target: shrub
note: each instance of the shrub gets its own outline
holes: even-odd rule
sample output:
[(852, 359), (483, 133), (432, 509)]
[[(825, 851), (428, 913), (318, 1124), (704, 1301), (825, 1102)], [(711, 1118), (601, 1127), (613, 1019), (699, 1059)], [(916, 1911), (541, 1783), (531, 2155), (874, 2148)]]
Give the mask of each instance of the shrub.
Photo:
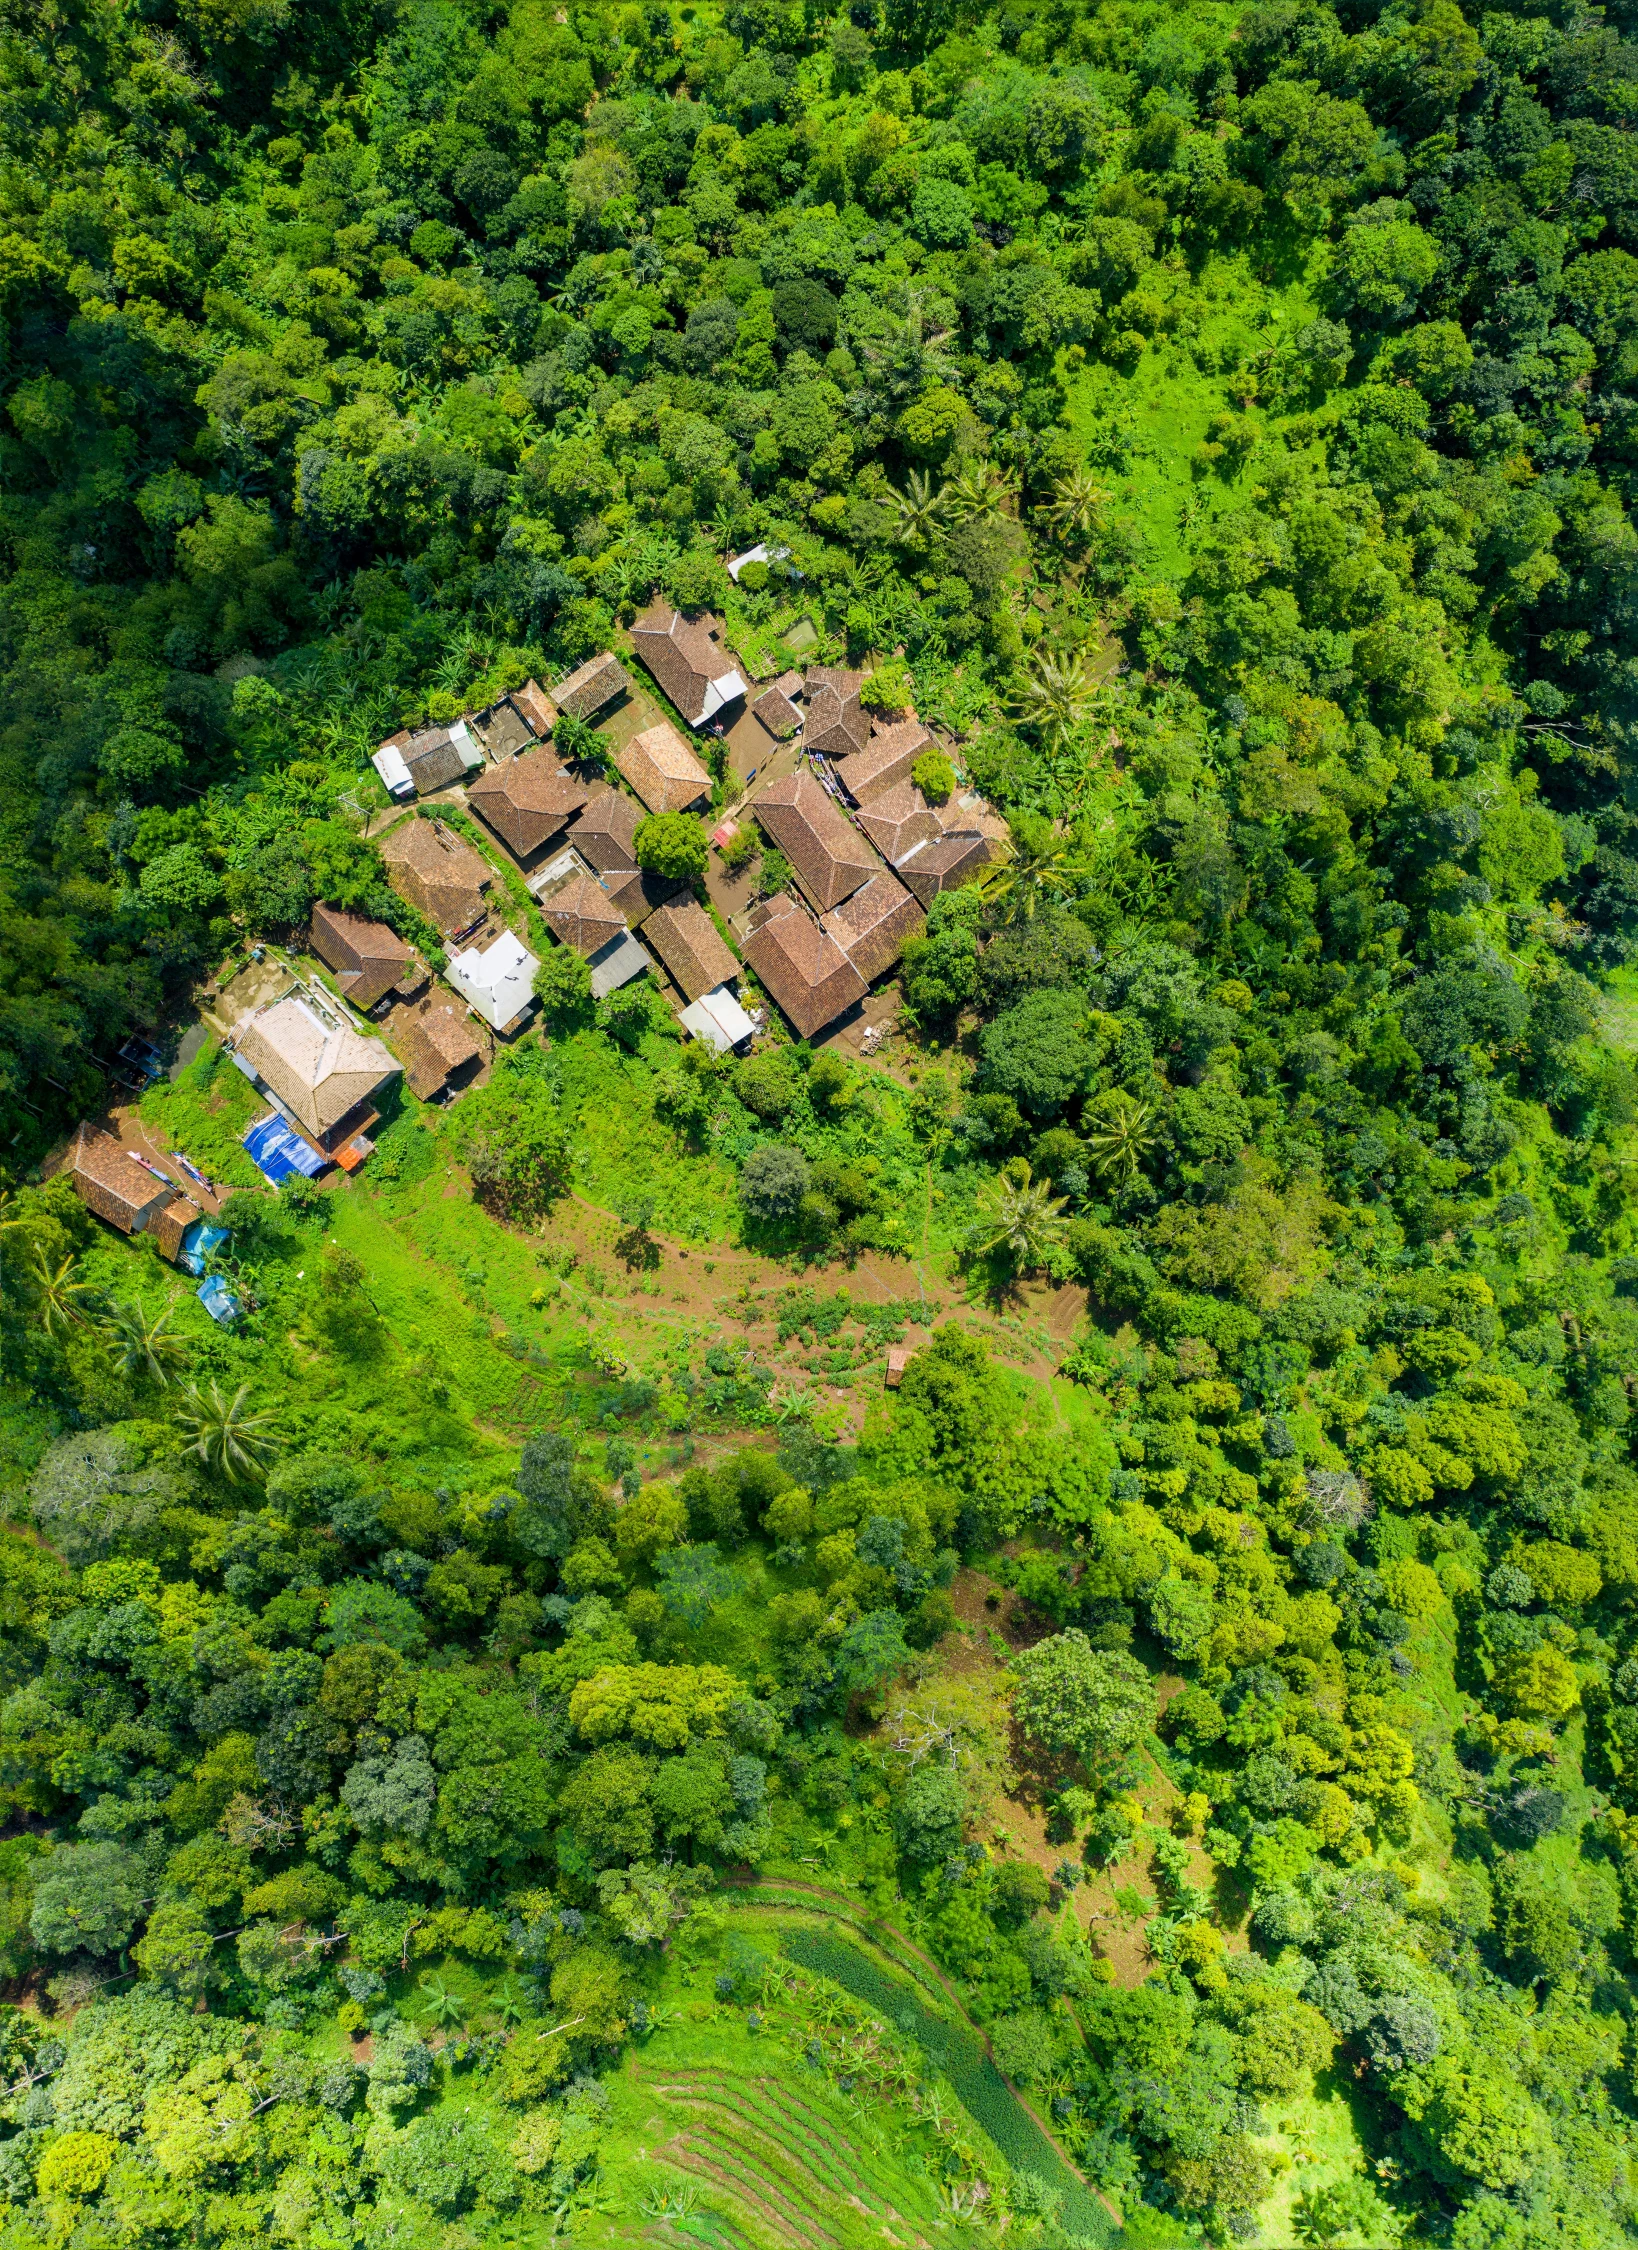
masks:
[(700, 822), (685, 813), (674, 811), (650, 816), (639, 823), (635, 832), (634, 845), (638, 866), (674, 880), (691, 882), (704, 875), (708, 862), (708, 841)]
[(811, 1174), (806, 1158), (796, 1149), (780, 1142), (754, 1149), (742, 1168), (739, 1183), (740, 1202), (750, 1218), (770, 1225), (794, 1219), (809, 1189)]

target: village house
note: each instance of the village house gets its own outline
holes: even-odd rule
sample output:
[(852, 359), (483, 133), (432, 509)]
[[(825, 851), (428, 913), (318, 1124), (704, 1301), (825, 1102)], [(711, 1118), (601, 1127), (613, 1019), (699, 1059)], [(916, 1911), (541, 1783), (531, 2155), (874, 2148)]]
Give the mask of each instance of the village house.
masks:
[(488, 863), (444, 822), (414, 816), (380, 839), (379, 847), (392, 887), (447, 936), (459, 935), (475, 926), (486, 912), (483, 893), (493, 878)]
[(703, 907), (690, 897), (652, 912), (645, 926), (645, 936), (689, 1003), (739, 975), (739, 963)]
[(675, 708), (690, 726), (704, 726), (728, 705), (745, 696), (746, 684), (722, 640), (720, 623), (708, 613), (690, 618), (659, 602), (633, 622), (631, 636), (634, 649)]
[(871, 721), (860, 700), (861, 673), (828, 666), (815, 666), (806, 674), (807, 717), (805, 747), (837, 761), (865, 748), (870, 738)]
[(152, 1234), (162, 1255), (175, 1262), (181, 1251), (185, 1234), (202, 1216), (198, 1206), (180, 1194), (175, 1185), (145, 1168), (112, 1133), (88, 1123), (81, 1123), (59, 1166), (86, 1208), (125, 1235)]
[(558, 713), (586, 720), (632, 688), (630, 678), (614, 656), (605, 652), (586, 661), (551, 691), (550, 698)]
[(867, 982), (839, 945), (787, 891), (752, 910), (744, 953), (758, 978), (802, 1038), (811, 1037), (865, 996)]
[(751, 808), (767, 836), (792, 864), (798, 883), (820, 913), (832, 909), (880, 869), (880, 861), (813, 773), (804, 769), (764, 790)]
[(591, 866), (598, 869), (629, 868), (635, 865), (635, 831), (643, 815), (630, 797), (607, 783), (594, 790), (583, 811), (568, 830), (567, 840)]
[(670, 722), (662, 721), (637, 735), (615, 754), (615, 761), (626, 782), (652, 813), (687, 810), (711, 796), (711, 775)]
[(467, 1013), (438, 1000), (396, 1024), (396, 1034), (409, 1088), (419, 1099), (428, 1100), (459, 1080), (469, 1078), (488, 1058), (488, 1047), (474, 1029)]
[(316, 995), (293, 991), (259, 1012), (239, 1032), (229, 1048), (231, 1058), (316, 1149), (329, 1156), (376, 1121), (375, 1101), (400, 1067), (379, 1040), (363, 1037), (323, 1007)]
[(310, 926), (311, 949), (333, 972), (341, 997), (364, 1013), (390, 994), (397, 999), (411, 998), (428, 983), (429, 972), (414, 948), (385, 925), (321, 902), (313, 908)]
[(564, 769), (553, 751), (543, 747), (528, 750), (488, 770), (468, 787), (468, 803), (520, 862), (529, 859), (586, 806), (591, 792)]
[(504, 931), (482, 952), (475, 947), (449, 956), (445, 971), (446, 980), (492, 1028), (506, 1036), (516, 1032), (534, 1008), (533, 979), (541, 964), (512, 931)]
[(868, 741), (858, 750), (836, 762), (836, 774), (855, 803), (863, 806), (909, 780), (914, 763), (927, 751), (938, 747), (928, 730), (912, 715), (889, 723), (873, 725)]

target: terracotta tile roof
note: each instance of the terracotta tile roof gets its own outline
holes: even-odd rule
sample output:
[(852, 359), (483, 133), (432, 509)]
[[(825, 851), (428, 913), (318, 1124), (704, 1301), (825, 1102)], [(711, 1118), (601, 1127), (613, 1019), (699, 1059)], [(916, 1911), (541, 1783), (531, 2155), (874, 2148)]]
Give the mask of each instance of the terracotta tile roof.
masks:
[(958, 888), (975, 879), (989, 863), (993, 848), (984, 836), (974, 831), (957, 830), (916, 848), (897, 863), (897, 874), (925, 906), (943, 890)]
[(186, 1197), (178, 1196), (171, 1200), (149, 1223), (145, 1231), (154, 1239), (161, 1255), (171, 1262), (175, 1262), (187, 1231), (202, 1215), (199, 1207)]
[(558, 711), (579, 718), (588, 718), (631, 687), (629, 675), (611, 653), (605, 652), (589, 659), (551, 690), (551, 698)]
[(114, 1136), (88, 1123), (81, 1124), (63, 1162), (81, 1201), (97, 1215), (127, 1234), (140, 1230), (150, 1217), (175, 1196), (175, 1188), (156, 1178), (135, 1161)]
[(462, 778), (468, 769), (448, 727), (432, 727), (411, 736), (407, 743), (399, 745), (417, 794), (424, 794), (445, 788)]
[(696, 900), (690, 898), (652, 913), (645, 926), (645, 936), (689, 1002), (737, 976), (740, 966), (707, 913)]
[(587, 804), (590, 792), (562, 767), (554, 751), (538, 747), (491, 768), (469, 786), (468, 803), (520, 859), (531, 855)]
[(785, 892), (757, 911), (745, 943), (745, 956), (762, 983), (802, 1038), (811, 1036), (863, 997), (868, 988), (863, 976), (790, 894)]
[(366, 1011), (401, 982), (415, 958), (413, 948), (386, 925), (322, 902), (313, 908), (310, 930), (313, 951), (334, 971), (342, 995), (354, 1006)]
[(484, 912), (483, 890), (492, 879), (492, 869), (470, 845), (441, 823), (414, 816), (381, 838), (379, 847), (394, 889), (448, 935), (469, 928)]
[(625, 781), (654, 813), (685, 809), (711, 793), (711, 776), (675, 728), (664, 720), (634, 737), (623, 749), (615, 753), (615, 761)]
[(643, 814), (629, 796), (607, 784), (594, 791), (582, 813), (568, 831), (568, 841), (596, 868), (629, 868), (635, 864), (635, 830)]
[(324, 1141), (400, 1068), (381, 1041), (362, 1037), (346, 1026), (327, 1024), (309, 1003), (293, 993), (253, 1018), (238, 1040), (238, 1052), (315, 1140)]
[(542, 906), (545, 919), (557, 937), (588, 957), (628, 928), (626, 917), (591, 876), (581, 876), (572, 881)]
[(755, 799), (752, 808), (760, 825), (791, 863), (804, 890), (822, 912), (837, 905), (879, 869), (880, 862), (812, 772), (804, 768), (788, 778), (772, 784)]
[(857, 804), (864, 805), (910, 778), (912, 766), (925, 750), (936, 747), (932, 736), (917, 718), (909, 717), (885, 726), (876, 725), (866, 746), (840, 761), (836, 769), (839, 779)]
[(536, 736), (543, 740), (550, 736), (555, 726), (559, 707), (553, 697), (532, 678), (526, 685), (513, 691), (509, 699), (524, 722)]
[(771, 686), (759, 694), (751, 704), (752, 712), (769, 734), (778, 739), (787, 739), (796, 732), (801, 723), (801, 716), (785, 693), (776, 686)]
[(870, 718), (860, 704), (858, 691), (863, 674), (832, 667), (812, 667), (806, 677), (808, 712), (805, 740), (808, 747), (838, 760), (863, 748), (870, 738)]
[(706, 613), (690, 619), (664, 603), (657, 603), (630, 627), (633, 648), (687, 724), (699, 725), (746, 691), (731, 651), (722, 641), (719, 621)]
[(924, 927), (925, 913), (914, 897), (896, 877), (884, 870), (823, 919), (823, 926), (867, 983), (873, 981), (899, 960), (905, 941)]
[(434, 1003), (399, 1026), (399, 1043), (409, 1087), (419, 1099), (430, 1099), (456, 1070), (487, 1056), (487, 1046), (477, 1035), (466, 1016), (446, 1003)]
[(858, 825), (892, 865), (920, 844), (932, 842), (944, 832), (940, 813), (928, 803), (919, 788), (907, 780), (873, 798), (858, 814)]
[(600, 879), (607, 895), (633, 928), (643, 925), (655, 911), (676, 901), (685, 888), (672, 880), (649, 871), (633, 867), (600, 870)]

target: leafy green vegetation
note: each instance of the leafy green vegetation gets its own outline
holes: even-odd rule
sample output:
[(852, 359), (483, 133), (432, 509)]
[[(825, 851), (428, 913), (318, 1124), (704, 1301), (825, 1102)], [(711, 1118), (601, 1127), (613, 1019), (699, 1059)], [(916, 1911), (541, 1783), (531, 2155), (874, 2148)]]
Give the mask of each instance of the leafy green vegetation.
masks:
[[(1631, 411), (1638, 240), (1626, 17), (1416, 4), (711, 4), (107, 5), (16, 11), (0, 56), (0, 310), (6, 322), (0, 584), (0, 1377), (0, 1792), (0, 2250), (652, 2241), (722, 2250), (980, 2235), (1164, 2250), (1199, 2241), (1610, 2250), (1635, 2231), (1631, 2032), (1638, 1879), (1635, 1100)], [(438, 935), (385, 882), (371, 749), (612, 649), (653, 594), (716, 613), (748, 677), (845, 661), (877, 716), (913, 709), (939, 736), (914, 769), (929, 800), (989, 799), (1011, 844), (907, 943), (890, 1039), (709, 1057), (644, 982), (595, 1003), (489, 832), (450, 807), (542, 961), (539, 1021), (448, 1109), (397, 1095), (356, 1178), (270, 1194), (240, 1145), (254, 1096), (210, 1036), (128, 1116), (227, 1189), (232, 1327), (48, 1172), (133, 1030), (178, 1031), (248, 957), (299, 951), (317, 900), (387, 920), (440, 970)], [(701, 882), (711, 821), (661, 813), (637, 832), (645, 868)], [(607, 739), (572, 719), (558, 741), (590, 770)], [(722, 810), (733, 791), (723, 743), (697, 738)]]

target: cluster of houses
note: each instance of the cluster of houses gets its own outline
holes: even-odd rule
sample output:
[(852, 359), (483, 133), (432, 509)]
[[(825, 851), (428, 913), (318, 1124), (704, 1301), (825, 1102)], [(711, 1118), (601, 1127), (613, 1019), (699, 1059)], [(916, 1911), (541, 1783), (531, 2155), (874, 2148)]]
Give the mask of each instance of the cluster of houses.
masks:
[[(897, 961), (939, 892), (973, 879), (1003, 846), (1006, 824), (970, 793), (940, 805), (922, 793), (912, 769), (936, 741), (913, 714), (876, 717), (861, 702), (862, 675), (826, 666), (788, 673), (751, 691), (713, 617), (687, 617), (658, 603), (631, 626), (633, 651), (689, 727), (719, 731), (749, 716), (783, 758), (773, 758), (747, 809), (792, 869), (792, 886), (751, 906), (737, 923), (746, 962), (800, 1037), (810, 1037), (842, 1018)], [(436, 798), (455, 788), (516, 865), (554, 937), (585, 957), (596, 997), (659, 970), (675, 989), (681, 1026), (720, 1052), (743, 1047), (759, 1026), (736, 990), (742, 963), (690, 888), (638, 867), (634, 836), (644, 813), (701, 812), (711, 805), (712, 776), (671, 721), (608, 730), (603, 744), (624, 788), (563, 761), (553, 742), (560, 715), (590, 721), (633, 695), (633, 681), (614, 654), (601, 653), (548, 691), (535, 680), (450, 725), (400, 731), (381, 745), (372, 762), (393, 799)], [(494, 865), (429, 804), (378, 838), (390, 884), (446, 941), (441, 986), (415, 948), (385, 925), (328, 904), (313, 909), (309, 945), (331, 981), (295, 972), (230, 1034), (228, 1056), (269, 1103), (245, 1145), (269, 1181), (363, 1163), (388, 1085), (399, 1073), (425, 1101), (456, 1095), (529, 1020), (539, 962), (491, 902)], [(222, 1233), (187, 1195), (104, 1129), (83, 1125), (62, 1162), (87, 1205), (123, 1232), (151, 1234), (165, 1256), (197, 1273)], [(395, 1053), (365, 1026), (389, 1019)]]

